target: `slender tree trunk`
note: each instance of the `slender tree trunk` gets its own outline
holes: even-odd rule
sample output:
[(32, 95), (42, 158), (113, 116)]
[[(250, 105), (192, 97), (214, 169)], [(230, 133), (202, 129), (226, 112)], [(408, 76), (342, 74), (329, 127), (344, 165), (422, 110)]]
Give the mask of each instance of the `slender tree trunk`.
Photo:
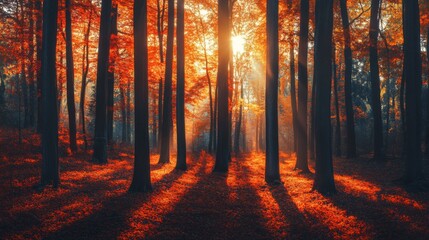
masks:
[(381, 112), (380, 91), (380, 82), (378, 60), (378, 48), (377, 46), (379, 30), (379, 14), (380, 0), (371, 0), (371, 5), (370, 34), (370, 62), (371, 84), (372, 107), (374, 126), (374, 160), (381, 160), (384, 158), (383, 153), (383, 132)]
[(267, 18), (266, 22), (267, 44), (266, 71), (266, 83), (265, 106), (266, 130), (266, 157), (265, 180), (268, 184), (280, 184), (279, 161), (278, 129), (278, 82), (279, 66), (278, 62), (279, 58), (278, 31), (278, 10), (279, 4), (278, 0), (267, 0)]
[(84, 38), (84, 44), (82, 59), (82, 80), (80, 100), (80, 119), (82, 132), (84, 143), (85, 150), (89, 149), (88, 148), (88, 144), (86, 136), (85, 114), (85, 101), (86, 93), (87, 81), (87, 77), (89, 69), (89, 36), (91, 28), (92, 18), (92, 9), (90, 8), (88, 24), (86, 30)]
[(316, 157), (315, 176), (313, 189), (323, 194), (331, 194), (336, 192), (333, 175), (332, 153), (331, 142), (330, 98), (331, 94), (332, 39), (333, 21), (333, 0), (316, 0), (315, 15), (315, 32), (314, 77), (316, 90), (315, 101), (315, 107), (314, 116), (317, 121), (315, 121), (315, 147)]
[(403, 2), (403, 14), (404, 54), (404, 76), (406, 83), (405, 97), (406, 105), (406, 141), (405, 145), (406, 153), (406, 163), (404, 179), (407, 184), (416, 184), (417, 181), (423, 177), (422, 167), (421, 146), (421, 102), (422, 74), (420, 42), (420, 35), (419, 4), (417, 0), (408, 0)]
[(298, 65), (298, 129), (297, 161), (294, 169), (299, 169), (305, 172), (309, 172), (308, 168), (307, 151), (307, 109), (308, 87), (308, 72), (307, 68), (308, 64), (308, 36), (309, 14), (309, 0), (301, 0), (300, 11), (300, 27), (299, 42)]
[(347, 0), (340, 0), (341, 15), (343, 28), (343, 33), (345, 41), (344, 49), (345, 69), (345, 97), (346, 119), (346, 129), (347, 143), (346, 154), (347, 158), (352, 158), (356, 157), (356, 150), (355, 133), (354, 118), (353, 105), (351, 84), (352, 72), (353, 65), (352, 64), (351, 38), (350, 33), (350, 26), (347, 8)]
[(20, 17), (20, 25), (21, 33), (20, 31), (21, 43), (21, 50), (20, 48), (21, 54), (21, 85), (22, 91), (21, 91), (23, 99), (24, 113), (24, 127), (26, 128), (30, 125), (29, 118), (29, 101), (28, 86), (26, 72), (26, 60), (28, 56), (27, 57), (26, 50), (26, 40), (28, 36), (27, 35), (25, 31), (26, 22), (25, 19), (26, 19), (24, 9), (24, 2), (25, 1), (21, 0), (19, 2), (21, 16)]
[[(243, 96), (244, 98), (243, 91), (243, 79), (241, 76), (240, 81), (240, 92), (239, 107), (239, 111), (238, 120), (236, 123), (234, 137), (235, 135), (234, 144), (234, 152), (237, 157), (240, 153), (240, 136), (242, 128), (243, 110)], [(238, 90), (239, 89), (235, 90), (238, 91)]]
[(135, 154), (133, 179), (129, 190), (132, 192), (147, 192), (152, 190), (150, 175), (150, 158), (149, 135), (149, 130), (148, 79), (148, 61), (147, 28), (147, 4), (146, 0), (134, 1), (134, 42), (136, 43), (134, 47), (134, 85), (135, 93), (134, 97), (135, 107)]
[[(427, 105), (426, 109), (427, 113), (426, 126), (425, 143), (425, 156), (428, 157), (429, 157), (429, 93), (426, 101)], [(427, 36), (426, 43), (427, 41), (426, 48), (426, 54), (428, 63), (429, 61), (429, 27), (427, 27)]]
[(30, 5), (29, 14), (28, 16), (29, 20), (29, 50), (28, 54), (29, 64), (28, 68), (29, 88), (29, 99), (30, 97), (29, 106), (29, 123), (31, 127), (35, 127), (35, 122), (36, 102), (37, 98), (36, 97), (35, 73), (34, 64), (35, 64), (34, 53), (35, 46), (34, 43), (34, 33), (35, 35), (34, 26), (34, 11), (35, 7), (33, 1)]
[(116, 3), (112, 8), (111, 21), (111, 25), (110, 40), (111, 42), (109, 67), (107, 81), (107, 90), (108, 88), (107, 97), (107, 130), (108, 144), (111, 150), (113, 147), (113, 136), (114, 114), (114, 91), (115, 71), (115, 67), (117, 46), (117, 34), (118, 36), (117, 22), (118, 6)]
[(176, 112), (177, 134), (177, 156), (176, 169), (185, 170), (187, 169), (186, 160), (186, 146), (185, 123), (185, 69), (185, 57), (184, 26), (185, 22), (184, 17), (184, 0), (178, 0), (177, 3), (177, 79), (176, 102)]
[(228, 172), (228, 164), (230, 161), (230, 145), (229, 138), (230, 140), (229, 103), (229, 92), (228, 69), (230, 50), (229, 51), (230, 46), (229, 15), (229, 0), (218, 0), (218, 64), (217, 87), (218, 92), (217, 103), (218, 115), (217, 126), (216, 162), (215, 160), (214, 172)]
[(174, 22), (175, 16), (174, 11), (174, 0), (168, 0), (168, 22), (167, 45), (166, 57), (165, 74), (165, 87), (164, 91), (163, 114), (163, 118), (161, 130), (161, 149), (159, 163), (170, 163), (170, 144), (172, 125), (172, 85), (173, 63), (173, 56), (174, 34)]
[(69, 130), (69, 135), (70, 149), (74, 154), (77, 150), (76, 135), (76, 115), (74, 93), (74, 69), (72, 33), (72, 22), (71, 24), (72, 15), (71, 17), (72, 11), (71, 0), (65, 0), (66, 22), (66, 57), (67, 65), (66, 69), (67, 73), (67, 106), (68, 110)]
[[(60, 122), (61, 120), (61, 109), (63, 93), (64, 77), (62, 69), (59, 70), (58, 83), (58, 88), (57, 107), (57, 112), (59, 120)], [(62, 65), (63, 65), (64, 61), (64, 53), (62, 49), (60, 49), (59, 52), (60, 57), (59, 58), (59, 64)]]
[(127, 143), (131, 143), (131, 82), (129, 77), (127, 81), (127, 82), (126, 105), (126, 141)]
[(333, 60), (332, 64), (333, 84), (334, 99), (335, 105), (336, 118), (335, 139), (335, 152), (337, 157), (341, 157), (341, 129), (340, 114), (339, 110), (338, 89), (338, 79), (337, 74), (336, 55), (335, 44), (333, 44)]
[(296, 94), (295, 73), (295, 66), (294, 53), (294, 49), (293, 36), (291, 36), (290, 49), (290, 78), (291, 94), (291, 98), (292, 118), (293, 136), (293, 140), (294, 152), (298, 151), (297, 150), (298, 134), (298, 129), (297, 131), (298, 125), (298, 118), (296, 98)]
[(41, 186), (52, 184), (54, 188), (58, 187), (60, 181), (59, 176), (58, 145), (58, 127), (57, 102), (56, 93), (57, 89), (56, 84), (56, 59), (57, 25), (58, 1), (54, 0), (45, 0), (43, 7), (43, 65), (42, 69), (44, 78), (43, 79), (43, 113), (45, 117), (43, 123), (42, 146), (42, 163)]
[(37, 92), (37, 131), (38, 133), (42, 133), (42, 128), (43, 124), (42, 122), (43, 118), (42, 103), (42, 0), (36, 0), (35, 2), (36, 20), (36, 54), (37, 54), (36, 58)]
[(218, 85), (216, 81), (215, 90), (214, 104), (213, 119), (213, 151), (216, 152), (217, 152), (217, 138), (218, 138), (217, 134), (218, 116)]
[(127, 114), (125, 96), (125, 91), (124, 87), (120, 85), (120, 94), (121, 108), (122, 126), (122, 143), (126, 143), (127, 141)]
[(163, 95), (163, 80), (164, 79), (160, 78), (158, 88), (158, 131), (158, 152), (160, 152), (161, 143), (162, 135), (161, 137), (161, 132), (160, 130), (162, 126), (162, 119), (163, 119), (162, 115), (163, 103), (162, 99)]
[(101, 18), (98, 57), (97, 73), (96, 96), (96, 105), (95, 128), (94, 141), (93, 162), (102, 164), (107, 162), (107, 101), (107, 82), (110, 42), (110, 18), (112, 6), (112, 0), (102, 0)]

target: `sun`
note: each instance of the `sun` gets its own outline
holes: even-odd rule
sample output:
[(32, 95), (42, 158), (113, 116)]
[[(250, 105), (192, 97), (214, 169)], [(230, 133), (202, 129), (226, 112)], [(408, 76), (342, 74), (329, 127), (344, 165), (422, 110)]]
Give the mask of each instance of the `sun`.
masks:
[(232, 44), (234, 55), (241, 54), (244, 52), (244, 46), (246, 42), (243, 36), (239, 35), (232, 37)]

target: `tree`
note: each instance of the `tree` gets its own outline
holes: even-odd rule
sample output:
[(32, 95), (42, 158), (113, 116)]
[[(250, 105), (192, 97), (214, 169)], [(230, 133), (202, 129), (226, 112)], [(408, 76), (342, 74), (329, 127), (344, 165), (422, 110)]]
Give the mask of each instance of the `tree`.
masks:
[(161, 132), (161, 149), (159, 163), (170, 163), (170, 143), (172, 120), (172, 85), (173, 63), (173, 55), (174, 33), (174, 0), (168, 0), (168, 17), (167, 48), (166, 55), (165, 76), (164, 95), (163, 108)]
[(186, 147), (185, 124), (185, 108), (184, 104), (185, 86), (185, 72), (184, 31), (184, 0), (178, 0), (177, 3), (177, 83), (176, 98), (177, 138), (177, 156), (176, 169), (186, 170)]
[(406, 121), (406, 139), (405, 143), (406, 157), (406, 166), (404, 179), (406, 184), (414, 184), (422, 177), (421, 142), (421, 99), (422, 77), (420, 45), (420, 34), (419, 5), (417, 0), (403, 0), (403, 23), (404, 45), (403, 49), (404, 55), (404, 76), (406, 88), (405, 87)]
[(350, 25), (347, 8), (347, 0), (340, 0), (340, 5), (342, 22), (344, 39), (345, 41), (344, 48), (345, 70), (345, 86), (344, 84), (345, 92), (345, 97), (346, 119), (347, 147), (346, 154), (347, 158), (352, 158), (356, 156), (355, 128), (354, 123), (354, 118), (353, 105), (351, 85), (352, 69), (353, 68), (352, 63), (351, 39), (350, 32)]
[(223, 173), (228, 171), (228, 164), (230, 160), (230, 144), (229, 140), (230, 136), (229, 117), (229, 94), (228, 73), (230, 40), (229, 23), (229, 0), (218, 0), (218, 62), (217, 85), (217, 92), (218, 96), (217, 101), (217, 110), (218, 112), (217, 127), (216, 161), (213, 172), (219, 172)]
[(67, 106), (68, 110), (69, 130), (69, 136), (70, 148), (73, 153), (77, 151), (76, 134), (76, 115), (74, 95), (74, 68), (72, 38), (72, 32), (71, 13), (72, 9), (71, 0), (65, 0), (66, 22), (66, 56), (67, 66), (66, 70), (67, 78)]
[(295, 167), (297, 169), (299, 169), (305, 172), (309, 172), (307, 158), (307, 106), (308, 84), (308, 75), (307, 71), (308, 59), (308, 36), (309, 14), (309, 0), (301, 0), (300, 11), (300, 25), (298, 59), (298, 115), (297, 138), (298, 142), (297, 147), (297, 159)]
[(152, 190), (150, 175), (150, 161), (149, 138), (149, 122), (148, 91), (148, 59), (147, 36), (147, 0), (136, 0), (134, 3), (134, 12), (133, 16), (134, 28), (134, 75), (135, 79), (134, 83), (135, 89), (135, 154), (133, 179), (129, 190), (132, 192), (147, 192)]
[(42, 163), (41, 186), (51, 184), (55, 187), (58, 187), (60, 181), (59, 176), (58, 145), (58, 127), (57, 102), (56, 66), (56, 53), (57, 31), (58, 0), (45, 0), (43, 4), (43, 37), (42, 41), (43, 45), (43, 65), (42, 69), (43, 83), (43, 96), (42, 96), (44, 120), (43, 119), (42, 148)]
[(381, 111), (380, 90), (380, 81), (378, 59), (378, 45), (379, 23), (379, 14), (380, 0), (371, 0), (371, 7), (370, 30), (369, 34), (370, 40), (370, 64), (371, 92), (372, 102), (371, 106), (373, 114), (373, 118), (374, 156), (374, 160), (382, 160), (383, 158), (382, 147), (383, 149), (383, 131)]
[(279, 164), (278, 126), (278, 86), (279, 66), (278, 62), (279, 58), (278, 33), (278, 0), (267, 0), (267, 5), (266, 14), (267, 18), (266, 23), (267, 45), (266, 70), (266, 84), (265, 107), (266, 129), (266, 158), (265, 181), (269, 184), (276, 184), (280, 183)]
[(107, 162), (107, 95), (107, 80), (109, 59), (110, 39), (110, 20), (112, 5), (112, 0), (103, 0), (101, 10), (101, 18), (99, 40), (97, 73), (96, 90), (96, 104), (95, 127), (94, 141), (93, 162), (102, 164)]
[(341, 125), (340, 118), (338, 90), (338, 80), (337, 73), (336, 54), (335, 43), (333, 43), (332, 66), (332, 73), (333, 79), (332, 77), (333, 85), (334, 100), (335, 114), (336, 112), (335, 118), (336, 122), (335, 129), (335, 154), (337, 157), (341, 157)]
[(110, 33), (111, 43), (111, 47), (109, 57), (109, 67), (107, 81), (107, 139), (110, 149), (113, 149), (113, 139), (114, 107), (114, 89), (115, 73), (115, 69), (117, 45), (117, 38), (118, 32), (117, 25), (118, 5), (116, 4), (112, 6), (111, 23), (111, 29)]
[(323, 194), (331, 194), (336, 192), (333, 175), (332, 153), (331, 144), (331, 132), (330, 105), (331, 89), (332, 43), (333, 21), (333, 0), (317, 0), (315, 10), (315, 39), (314, 62), (315, 100), (315, 123), (315, 176), (313, 189)]

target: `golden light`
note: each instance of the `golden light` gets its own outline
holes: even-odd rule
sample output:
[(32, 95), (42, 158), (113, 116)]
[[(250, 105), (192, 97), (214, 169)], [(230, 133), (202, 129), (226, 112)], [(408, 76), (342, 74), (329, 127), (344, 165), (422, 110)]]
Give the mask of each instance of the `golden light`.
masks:
[(244, 46), (246, 42), (243, 36), (239, 35), (237, 36), (233, 36), (232, 39), (232, 43), (233, 51), (234, 55), (241, 54), (244, 52)]

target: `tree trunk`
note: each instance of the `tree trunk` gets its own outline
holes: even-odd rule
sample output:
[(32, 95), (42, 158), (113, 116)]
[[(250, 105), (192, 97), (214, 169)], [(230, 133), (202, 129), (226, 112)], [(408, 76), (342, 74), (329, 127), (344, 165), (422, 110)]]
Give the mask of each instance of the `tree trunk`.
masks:
[(126, 142), (130, 144), (131, 142), (131, 82), (129, 77), (127, 81), (127, 82), (126, 105)]
[(100, 30), (97, 72), (96, 95), (96, 110), (95, 123), (94, 146), (93, 156), (92, 161), (99, 164), (107, 163), (107, 101), (107, 80), (109, 59), (110, 39), (110, 18), (112, 6), (112, 0), (102, 0), (101, 17)]
[(229, 92), (228, 69), (230, 50), (229, 51), (230, 46), (229, 17), (229, 0), (218, 0), (218, 63), (217, 86), (218, 93), (217, 102), (218, 115), (217, 124), (217, 133), (216, 156), (216, 160), (213, 172), (228, 172), (228, 164), (230, 160), (230, 145), (229, 138), (230, 140), (229, 111)]
[(43, 79), (43, 113), (45, 117), (43, 123), (42, 146), (42, 163), (41, 186), (51, 184), (56, 188), (59, 184), (58, 138), (58, 127), (57, 102), (56, 93), (57, 89), (56, 82), (56, 53), (57, 31), (58, 0), (45, 0), (43, 7), (43, 65), (42, 69), (44, 78)]
[(42, 133), (42, 128), (43, 124), (42, 122), (43, 118), (42, 103), (42, 51), (42, 0), (36, 0), (35, 2), (36, 20), (36, 55), (37, 53), (36, 60), (36, 66), (37, 88), (37, 131), (38, 133)]
[(117, 23), (118, 5), (116, 4), (112, 7), (110, 41), (111, 42), (109, 67), (107, 81), (107, 128), (108, 146), (109, 144), (110, 149), (113, 149), (113, 136), (114, 114), (114, 94), (115, 68), (116, 56), (115, 52), (117, 51), (117, 36), (118, 34)]
[(352, 158), (356, 157), (356, 144), (355, 135), (354, 116), (352, 95), (351, 82), (353, 68), (352, 61), (351, 41), (350, 30), (350, 26), (347, 8), (347, 0), (340, 0), (341, 15), (343, 28), (343, 33), (345, 41), (344, 49), (345, 69), (345, 97), (346, 119), (346, 127), (347, 143), (346, 154), (347, 158)]
[(82, 73), (80, 103), (80, 108), (79, 106), (80, 112), (80, 119), (82, 132), (84, 143), (85, 150), (89, 149), (88, 148), (88, 144), (86, 136), (85, 114), (85, 101), (86, 93), (87, 81), (87, 77), (89, 69), (89, 36), (91, 27), (92, 19), (92, 9), (90, 8), (88, 24), (86, 30), (84, 38), (84, 46), (82, 56)]
[(297, 151), (298, 133), (297, 127), (298, 123), (298, 118), (296, 98), (296, 94), (295, 73), (295, 66), (294, 53), (294, 49), (293, 36), (289, 36), (291, 37), (290, 48), (290, 77), (291, 97), (292, 118), (293, 136), (293, 144), (294, 148), (293, 151), (295, 152)]
[(126, 143), (127, 141), (127, 114), (125, 96), (125, 91), (124, 87), (120, 85), (120, 94), (121, 108), (122, 126), (122, 143)]
[(280, 184), (279, 161), (278, 128), (278, 82), (279, 66), (278, 59), (279, 61), (278, 30), (278, 10), (279, 4), (278, 0), (267, 0), (267, 10), (266, 14), (267, 16), (266, 25), (267, 41), (266, 72), (266, 83), (265, 106), (266, 130), (266, 157), (265, 180), (268, 184)]
[(28, 68), (29, 88), (29, 99), (30, 97), (29, 106), (29, 123), (31, 127), (35, 127), (35, 122), (36, 102), (37, 98), (36, 97), (35, 72), (34, 65), (35, 61), (34, 56), (34, 47), (35, 49), (34, 40), (34, 33), (35, 35), (34, 26), (34, 3), (33, 1), (30, 5), (29, 14), (28, 16), (29, 20), (29, 50), (28, 54), (29, 64)]
[[(240, 153), (240, 138), (243, 115), (243, 97), (244, 99), (243, 90), (243, 77), (241, 77), (240, 80), (240, 92), (239, 107), (239, 111), (238, 120), (236, 123), (234, 137), (235, 135), (234, 144), (234, 152), (237, 157)], [(238, 89), (235, 90), (238, 91)]]
[[(429, 157), (429, 93), (426, 101), (427, 105), (426, 110), (427, 115), (426, 120), (426, 126), (425, 143), (425, 156), (428, 157)], [(426, 43), (427, 41), (426, 48), (426, 54), (428, 63), (429, 61), (429, 27), (427, 27), (427, 36)]]
[(76, 135), (76, 115), (74, 93), (74, 69), (72, 33), (72, 25), (71, 20), (72, 22), (71, 10), (72, 12), (71, 0), (65, 0), (66, 22), (66, 59), (67, 65), (66, 69), (67, 73), (67, 106), (68, 110), (69, 130), (69, 139), (70, 149), (74, 154), (77, 150)]
[(333, 83), (333, 87), (335, 107), (336, 117), (335, 138), (335, 152), (337, 157), (341, 157), (341, 129), (340, 114), (339, 110), (338, 89), (338, 79), (337, 74), (336, 55), (335, 44), (333, 44), (333, 60), (332, 65)]
[(336, 192), (333, 175), (332, 153), (331, 144), (331, 129), (330, 108), (331, 86), (332, 47), (333, 13), (333, 0), (316, 0), (315, 15), (315, 38), (314, 67), (314, 78), (316, 90), (315, 101), (315, 107), (314, 116), (317, 121), (315, 121), (315, 163), (316, 161), (313, 189), (323, 194), (331, 194)]
[(170, 163), (170, 143), (172, 127), (172, 85), (173, 63), (173, 56), (174, 34), (174, 21), (175, 17), (174, 8), (174, 0), (168, 0), (168, 22), (167, 45), (166, 57), (165, 74), (164, 98), (163, 107), (163, 116), (161, 131), (161, 149), (159, 163)]
[(383, 153), (383, 131), (381, 111), (380, 92), (380, 82), (378, 60), (378, 48), (377, 46), (379, 30), (379, 14), (380, 0), (371, 0), (371, 8), (370, 31), (369, 35), (370, 37), (370, 63), (371, 85), (371, 92), (372, 100), (371, 109), (372, 107), (374, 126), (373, 124), (374, 132), (374, 159), (379, 161), (384, 158)]
[(184, 26), (185, 22), (184, 17), (184, 0), (178, 0), (177, 3), (177, 69), (177, 79), (176, 102), (176, 112), (177, 134), (177, 156), (176, 169), (185, 170), (187, 169), (186, 160), (186, 146), (185, 123), (185, 108), (184, 104), (185, 98), (185, 59)]
[(133, 179), (129, 190), (132, 192), (147, 192), (152, 190), (150, 175), (150, 158), (149, 135), (149, 130), (148, 79), (148, 63), (147, 28), (147, 4), (146, 0), (134, 1), (134, 42), (136, 43), (134, 46), (134, 75), (135, 79), (134, 84), (135, 93), (134, 97), (135, 107), (135, 154)]
[(420, 42), (420, 34), (419, 5), (417, 0), (402, 1), (404, 10), (403, 20), (404, 48), (404, 76), (406, 83), (405, 97), (406, 105), (406, 161), (405, 174), (404, 179), (407, 184), (414, 184), (423, 177), (421, 153), (421, 102), (422, 74)]
[(308, 36), (309, 14), (309, 0), (301, 0), (300, 11), (300, 29), (299, 42), (298, 65), (298, 118), (297, 137), (298, 141), (297, 148), (297, 161), (294, 169), (299, 169), (305, 172), (309, 172), (308, 166), (307, 153), (307, 109), (308, 87), (308, 74), (307, 69), (308, 63)]
[(157, 141), (158, 147), (158, 152), (160, 152), (161, 142), (162, 137), (161, 136), (161, 130), (160, 130), (162, 126), (162, 119), (163, 99), (163, 79), (161, 78), (159, 79), (158, 96), (158, 134), (158, 143)]

